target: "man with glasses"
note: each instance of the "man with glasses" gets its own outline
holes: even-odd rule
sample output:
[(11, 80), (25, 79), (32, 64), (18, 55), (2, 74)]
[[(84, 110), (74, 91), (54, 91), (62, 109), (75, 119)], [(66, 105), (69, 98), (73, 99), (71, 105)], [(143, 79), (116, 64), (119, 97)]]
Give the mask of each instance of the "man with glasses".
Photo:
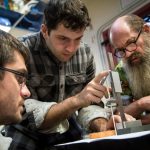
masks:
[[(119, 77), (123, 80), (122, 83), (124, 87), (123, 90), (125, 90), (126, 94), (131, 95), (132, 93), (132, 99), (130, 104), (125, 108), (125, 112), (131, 115), (136, 118), (141, 120), (143, 124), (149, 124), (150, 122), (150, 113), (146, 113), (150, 111), (150, 81), (149, 83), (150, 77), (150, 28), (143, 19), (135, 15), (131, 14), (132, 15), (127, 15), (119, 17), (112, 25), (110, 29), (110, 40), (114, 48), (114, 52), (113, 52), (116, 57), (121, 59), (121, 63), (117, 66), (117, 69), (122, 75)], [(127, 90), (128, 83), (131, 90)], [(125, 78), (125, 74), (126, 76), (128, 78)], [(147, 115), (142, 115), (145, 114)]]
[[(26, 85), (27, 75), (27, 70), (26, 65), (28, 58), (29, 53), (26, 47), (22, 44), (19, 41), (9, 34), (1, 30), (0, 31), (0, 94), (0, 125), (12, 124), (20, 122), (22, 119), (22, 114), (24, 111), (24, 99), (30, 96), (30, 93)], [(1, 150), (5, 150), (9, 147), (11, 140), (11, 138), (7, 138), (0, 135), (0, 148)]]

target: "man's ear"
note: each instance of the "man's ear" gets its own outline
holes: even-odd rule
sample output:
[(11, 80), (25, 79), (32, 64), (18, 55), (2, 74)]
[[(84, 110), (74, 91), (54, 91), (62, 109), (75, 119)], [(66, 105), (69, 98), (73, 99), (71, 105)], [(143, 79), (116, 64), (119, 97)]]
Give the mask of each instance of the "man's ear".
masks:
[(144, 32), (150, 33), (150, 25), (146, 24), (144, 24), (143, 28)]
[(41, 27), (41, 31), (44, 38), (46, 38), (48, 34), (48, 32), (47, 28), (45, 24), (42, 24)]

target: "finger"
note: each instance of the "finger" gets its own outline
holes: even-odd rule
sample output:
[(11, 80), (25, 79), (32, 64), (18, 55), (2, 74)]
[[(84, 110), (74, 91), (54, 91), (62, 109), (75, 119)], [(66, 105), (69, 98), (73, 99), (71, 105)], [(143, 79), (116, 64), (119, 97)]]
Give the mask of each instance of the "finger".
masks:
[(101, 99), (99, 97), (93, 96), (93, 99), (91, 101), (91, 105), (95, 104), (99, 104), (101, 101)]
[(119, 115), (115, 115), (113, 116), (116, 123), (118, 123), (122, 122), (121, 117)]
[(99, 90), (97, 87), (97, 94), (94, 95), (98, 96), (102, 98), (104, 95), (106, 99), (107, 98), (109, 97), (109, 93), (106, 87), (102, 85), (99, 85), (98, 83)]
[(126, 120), (129, 121), (135, 121), (136, 119), (130, 115), (126, 114), (125, 113)]
[(107, 76), (109, 74), (110, 70), (106, 70), (108, 71), (104, 71), (98, 74), (93, 80), (94, 82), (99, 83), (101, 82), (99, 81), (101, 81), (103, 77)]
[(106, 86), (102, 85), (98, 83), (95, 83), (93, 80), (88, 84), (87, 89), (87, 90), (92, 92), (93, 93), (96, 91), (100, 91), (104, 93), (108, 90), (107, 89)]
[(112, 88), (110, 87), (108, 87), (108, 91), (111, 92), (112, 92)]

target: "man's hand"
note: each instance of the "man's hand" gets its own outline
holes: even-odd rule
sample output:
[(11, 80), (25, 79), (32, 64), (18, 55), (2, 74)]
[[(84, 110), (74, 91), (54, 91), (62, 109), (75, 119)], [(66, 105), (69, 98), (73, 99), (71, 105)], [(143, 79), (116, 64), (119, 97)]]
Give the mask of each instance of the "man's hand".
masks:
[(99, 132), (107, 130), (107, 121), (108, 123), (107, 119), (103, 118), (97, 118), (93, 120), (90, 122), (90, 127), (89, 127), (92, 132)]
[[(120, 123), (121, 122), (121, 118), (120, 115), (113, 115), (113, 117), (111, 117), (108, 122), (107, 125), (107, 130), (114, 129), (114, 127), (113, 118), (114, 116), (114, 118), (115, 123)], [(126, 114), (125, 113), (126, 120), (129, 121), (135, 121), (136, 119), (130, 115)]]
[(142, 113), (145, 111), (150, 111), (150, 96), (145, 96), (147, 97), (144, 97), (138, 100), (136, 100), (127, 106), (125, 108), (125, 113), (129, 114), (136, 118), (140, 118)]
[(98, 103), (102, 100), (101, 99), (104, 95), (106, 96), (108, 95), (107, 88), (104, 86), (100, 84), (100, 80), (101, 81), (103, 77), (107, 76), (109, 73), (109, 71), (105, 71), (103, 72), (102, 72), (98, 75), (90, 82), (87, 85), (80, 93), (76, 95), (76, 100), (78, 101), (75, 101), (79, 104), (80, 104), (81, 107), (85, 107), (88, 106), (93, 103)]
[(142, 112), (146, 111), (150, 111), (150, 96), (146, 96), (142, 98), (137, 101), (138, 103), (138, 105)]

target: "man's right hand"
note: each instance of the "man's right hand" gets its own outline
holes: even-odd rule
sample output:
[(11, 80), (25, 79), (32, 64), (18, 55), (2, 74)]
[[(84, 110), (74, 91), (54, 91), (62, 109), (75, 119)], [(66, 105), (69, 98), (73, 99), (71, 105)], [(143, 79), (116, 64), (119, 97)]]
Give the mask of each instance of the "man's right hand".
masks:
[(110, 71), (106, 71), (102, 72), (96, 76), (92, 81), (91, 79), (91, 83), (90, 81), (83, 90), (78, 94), (76, 96), (77, 103), (79, 103), (81, 107), (85, 107), (91, 105), (93, 103), (98, 103), (100, 102), (102, 97), (105, 96), (107, 96), (108, 95), (107, 88), (104, 86), (100, 84), (100, 82), (102, 79), (104, 77), (108, 75)]

